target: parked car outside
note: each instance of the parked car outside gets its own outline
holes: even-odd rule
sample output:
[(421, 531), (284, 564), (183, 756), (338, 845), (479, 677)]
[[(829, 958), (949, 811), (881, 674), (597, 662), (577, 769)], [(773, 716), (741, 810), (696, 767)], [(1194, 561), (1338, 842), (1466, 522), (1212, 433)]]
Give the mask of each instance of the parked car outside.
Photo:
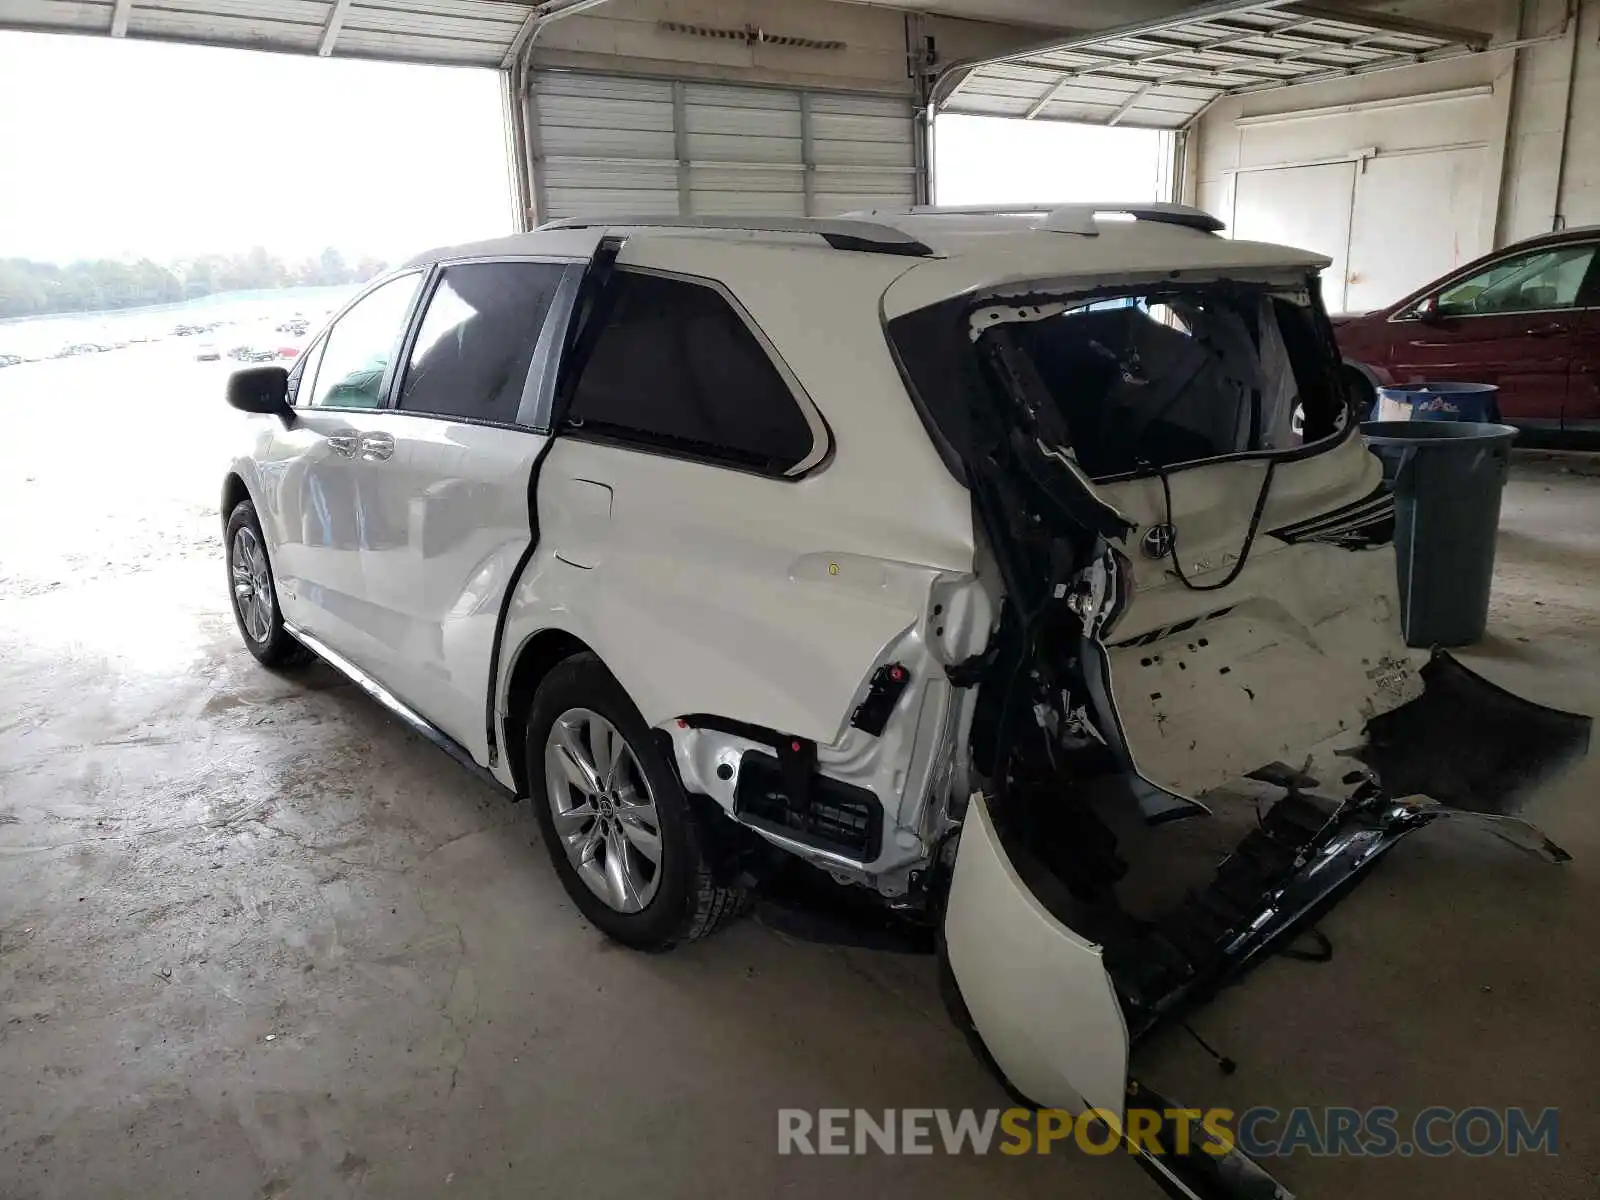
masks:
[[(462, 762), (533, 808), (555, 871), (583, 916), (620, 943), (658, 951), (701, 937), (740, 913), (753, 890), (793, 869), (851, 893), (938, 946), (953, 1017), (1015, 1091), (1042, 1105), (1124, 1112), (1130, 1049), (1291, 938), (1403, 837), (1433, 820), (1480, 821), (1539, 850), (1550, 842), (1511, 814), (1492, 765), (1531, 774), (1530, 713), (1569, 755), (1587, 743), (1587, 722), (1509, 697), (1443, 654), (1418, 670), (1400, 639), (1390, 496), (1356, 429), (1331, 327), (1316, 297), (1316, 253), (1215, 237), (1216, 220), (1191, 208), (1136, 204), (1115, 221), (1073, 206), (1042, 215), (899, 212), (837, 220), (561, 221), (532, 234), (426, 254), (374, 283), (332, 319), (294, 366), (237, 371), (228, 402), (251, 415), (221, 489), (230, 597), (245, 646), (271, 667), (321, 656)], [(1178, 862), (1165, 824), (1205, 816), (1221, 788), (1253, 788), (1260, 820), (1199, 891), (1156, 916), (1124, 910), (1116, 889), (1133, 861)], [(1469, 762), (1447, 748), (1464, 735), (1487, 753)]]
[(1537, 236), (1486, 255), (1377, 312), (1333, 318), (1345, 358), (1369, 367), (1375, 383), (1477, 382), (1499, 387), (1497, 420), (1531, 431), (1582, 434), (1600, 433), (1600, 225)]

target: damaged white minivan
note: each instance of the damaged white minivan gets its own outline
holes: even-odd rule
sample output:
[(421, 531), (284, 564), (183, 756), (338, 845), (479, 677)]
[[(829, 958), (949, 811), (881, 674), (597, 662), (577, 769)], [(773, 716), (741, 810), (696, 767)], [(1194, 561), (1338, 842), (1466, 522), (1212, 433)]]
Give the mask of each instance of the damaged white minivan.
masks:
[[(928, 937), (942, 957), (952, 1012), (1014, 1092), (1039, 1105), (1123, 1112), (1132, 1045), (1301, 932), (1402, 836), (1439, 817), (1470, 820), (1551, 859), (1561, 852), (1513, 814), (1519, 791), (1585, 748), (1589, 722), (1505, 694), (1441, 653), (1418, 666), (1400, 640), (1389, 492), (1351, 417), (1352, 390), (1317, 293), (1317, 254), (1223, 238), (1214, 217), (1175, 205), (1107, 205), (1024, 212), (917, 210), (837, 219), (562, 220), (529, 235), (433, 252), (376, 282), (332, 321), (295, 365), (237, 372), (228, 399), (253, 419), (222, 491), (231, 598), (246, 645), (269, 666), (319, 654), (460, 760), (533, 805), (556, 870), (585, 917), (618, 941), (656, 951), (705, 934), (798, 862)], [(1127, 902), (1128, 874), (1178, 860), (1170, 828), (1226, 805), (1255, 807), (1244, 836), (1164, 909)], [(1174, 1188), (1266, 1187), (1254, 1166), (1234, 1156), (1150, 1167)]]

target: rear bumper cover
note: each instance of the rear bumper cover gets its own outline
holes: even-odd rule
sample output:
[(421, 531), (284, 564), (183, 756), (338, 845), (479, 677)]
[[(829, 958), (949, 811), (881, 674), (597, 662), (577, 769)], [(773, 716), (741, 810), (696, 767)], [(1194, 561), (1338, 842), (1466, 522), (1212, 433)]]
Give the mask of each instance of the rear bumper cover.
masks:
[(1515, 697), (1441, 652), (1422, 670), (1423, 694), (1367, 723), (1363, 747), (1341, 753), (1368, 766), (1345, 799), (1333, 801), (1314, 793), (1315, 781), (1287, 769), (1282, 780), (1286, 793), (1219, 866), (1210, 884), (1165, 918), (1145, 923), (1119, 944), (1096, 944), (1064, 924), (1028, 885), (1006, 852), (984, 799), (975, 796), (961, 832), (944, 923), (944, 955), (959, 1002), (957, 1017), (1016, 1094), (1039, 1106), (1124, 1113), (1129, 1054), (1143, 1036), (1204, 1001), (1291, 939), (1351, 890), (1400, 840), (1436, 819), (1468, 820), (1555, 863), (1566, 855), (1516, 814), (1529, 789), (1587, 752), (1591, 720)]

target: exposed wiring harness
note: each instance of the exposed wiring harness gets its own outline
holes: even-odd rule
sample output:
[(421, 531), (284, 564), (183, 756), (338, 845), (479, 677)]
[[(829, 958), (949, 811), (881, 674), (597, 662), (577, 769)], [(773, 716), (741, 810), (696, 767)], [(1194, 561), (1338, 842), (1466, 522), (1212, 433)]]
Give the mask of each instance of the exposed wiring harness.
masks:
[(1256, 540), (1277, 465), (1277, 460), (1268, 458), (1265, 473), (1252, 513), (1249, 525), (1237, 559), (1232, 568), (1222, 580), (1209, 584), (1198, 584), (1191, 582), (1184, 572), (1178, 553), (1178, 537), (1173, 518), (1173, 507), (1168, 470), (1164, 467), (1154, 469), (1161, 483), (1165, 512), (1165, 523), (1171, 534), (1168, 555), (1175, 575), (1183, 586), (1192, 591), (1201, 592), (1217, 591), (1227, 587), (1237, 579), (1247, 563)]

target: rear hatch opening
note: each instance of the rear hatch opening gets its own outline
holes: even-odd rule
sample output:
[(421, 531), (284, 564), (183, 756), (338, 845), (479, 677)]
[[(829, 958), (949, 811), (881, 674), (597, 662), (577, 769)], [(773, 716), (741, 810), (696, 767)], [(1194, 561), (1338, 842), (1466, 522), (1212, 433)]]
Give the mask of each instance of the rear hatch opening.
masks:
[(1023, 296), (978, 306), (969, 317), (969, 333), (991, 373), (1005, 386), (1032, 397), (1044, 392), (1060, 418), (1061, 446), (1091, 479), (1101, 482), (1237, 455), (1282, 452), (1319, 441), (1342, 425), (1344, 406), (1336, 359), (1329, 359), (1329, 336), (1306, 282), (1277, 285), (1215, 280), (1064, 299)]

